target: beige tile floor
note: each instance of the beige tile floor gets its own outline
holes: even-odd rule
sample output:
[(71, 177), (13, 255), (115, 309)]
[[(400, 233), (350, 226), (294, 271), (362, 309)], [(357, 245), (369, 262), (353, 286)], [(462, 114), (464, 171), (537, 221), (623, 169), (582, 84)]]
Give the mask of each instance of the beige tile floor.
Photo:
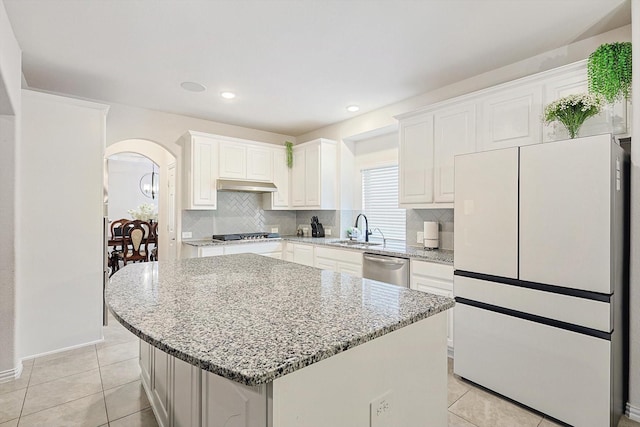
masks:
[[(142, 388), (139, 375), (137, 338), (112, 319), (104, 331), (105, 341), (97, 345), (39, 358), (24, 363), (24, 370), (20, 379), (0, 385), (0, 427), (25, 427), (30, 426), (45, 427), (149, 427), (158, 425)], [(448, 427), (551, 427), (559, 425), (542, 416), (487, 392), (453, 375), (450, 362), (448, 395), (449, 413)], [(640, 427), (640, 424), (624, 418), (617, 427)]]

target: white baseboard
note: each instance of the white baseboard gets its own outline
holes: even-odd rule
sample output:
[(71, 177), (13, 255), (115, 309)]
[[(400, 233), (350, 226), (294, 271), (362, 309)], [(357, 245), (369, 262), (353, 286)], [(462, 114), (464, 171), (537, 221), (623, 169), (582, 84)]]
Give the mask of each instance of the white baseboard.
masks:
[(23, 357), (22, 360), (27, 360), (34, 359), (40, 357), (54, 354), (63, 352), (80, 348), (87, 346), (93, 345), (104, 342), (104, 338), (89, 342), (76, 345), (63, 348), (50, 351)]
[(635, 406), (627, 402), (626, 407), (626, 415), (630, 420), (640, 422), (640, 407)]
[(22, 372), (23, 368), (22, 362), (18, 362), (18, 366), (12, 369), (0, 372), (0, 383), (8, 382), (16, 379), (19, 378)]

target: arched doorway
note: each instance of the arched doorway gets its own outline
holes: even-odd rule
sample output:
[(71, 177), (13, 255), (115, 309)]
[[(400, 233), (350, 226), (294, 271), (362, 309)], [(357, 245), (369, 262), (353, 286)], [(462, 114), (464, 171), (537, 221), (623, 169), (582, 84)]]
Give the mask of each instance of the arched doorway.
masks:
[[(177, 259), (176, 230), (176, 156), (161, 145), (153, 141), (141, 139), (127, 139), (110, 145), (105, 150), (105, 159), (115, 155), (126, 153), (134, 153), (144, 156), (157, 166), (159, 185), (157, 204), (158, 208), (158, 259)], [(108, 178), (108, 169), (105, 165), (106, 173), (106, 181)], [(105, 184), (105, 189), (108, 188), (108, 181)]]

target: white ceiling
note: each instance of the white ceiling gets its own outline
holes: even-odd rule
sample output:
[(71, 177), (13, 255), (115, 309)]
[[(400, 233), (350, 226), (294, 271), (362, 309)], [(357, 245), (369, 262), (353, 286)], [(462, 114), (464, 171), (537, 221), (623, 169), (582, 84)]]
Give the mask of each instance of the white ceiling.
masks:
[[(630, 23), (629, 0), (262, 0), (3, 0), (23, 55), (23, 72), (29, 87), (92, 99), (132, 105), (295, 136), (434, 89)], [(186, 92), (179, 86), (182, 81), (196, 81), (209, 88), (205, 93)], [(218, 95), (223, 89), (237, 92), (237, 98), (228, 102)], [(349, 113), (344, 108), (351, 103), (361, 105), (360, 113)]]

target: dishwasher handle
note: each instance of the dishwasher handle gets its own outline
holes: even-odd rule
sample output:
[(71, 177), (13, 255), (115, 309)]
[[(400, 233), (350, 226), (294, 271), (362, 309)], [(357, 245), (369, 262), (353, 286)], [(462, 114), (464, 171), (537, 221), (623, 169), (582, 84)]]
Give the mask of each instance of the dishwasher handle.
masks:
[(392, 265), (405, 264), (407, 260), (403, 258), (388, 257), (369, 254), (367, 252), (363, 255), (365, 260), (370, 260), (379, 263)]

